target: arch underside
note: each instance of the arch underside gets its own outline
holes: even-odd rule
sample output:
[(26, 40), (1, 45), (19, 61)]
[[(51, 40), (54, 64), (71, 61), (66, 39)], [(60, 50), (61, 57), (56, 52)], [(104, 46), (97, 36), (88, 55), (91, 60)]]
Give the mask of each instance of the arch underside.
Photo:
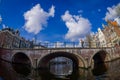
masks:
[(31, 61), (29, 57), (24, 53), (20, 52), (15, 53), (12, 57), (12, 63), (23, 64), (27, 64), (31, 65)]
[(99, 51), (92, 56), (90, 62), (89, 61), (89, 66), (93, 67), (95, 64), (104, 63), (110, 61), (111, 61), (111, 57), (110, 54), (103, 50)]
[(12, 65), (13, 71), (14, 69), (16, 73), (27, 76), (31, 73), (31, 68), (32, 64), (31, 66), (31, 61), (28, 56), (24, 53), (20, 52), (15, 53), (12, 57)]
[(78, 68), (79, 67), (85, 67), (85, 65), (84, 61), (82, 57), (76, 54), (65, 52), (53, 52), (55, 53), (46, 54), (48, 55), (44, 56), (40, 59), (39, 59), (38, 63), (39, 61), (38, 66), (38, 68), (45, 68), (45, 66), (47, 66), (48, 61), (49, 61), (54, 58), (57, 57), (64, 57), (68, 58), (72, 60), (74, 64), (74, 66)]

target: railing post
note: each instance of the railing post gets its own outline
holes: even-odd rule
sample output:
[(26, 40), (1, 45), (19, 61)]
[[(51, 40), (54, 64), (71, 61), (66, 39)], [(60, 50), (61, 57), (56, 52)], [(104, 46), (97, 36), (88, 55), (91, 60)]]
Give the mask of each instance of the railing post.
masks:
[(66, 42), (64, 42), (64, 46), (66, 49)]
[(49, 48), (48, 47), (48, 42), (46, 42), (44, 43), (45, 47)]
[(57, 48), (57, 42), (55, 42), (55, 48)]
[(73, 46), (75, 49), (75, 42), (73, 42)]

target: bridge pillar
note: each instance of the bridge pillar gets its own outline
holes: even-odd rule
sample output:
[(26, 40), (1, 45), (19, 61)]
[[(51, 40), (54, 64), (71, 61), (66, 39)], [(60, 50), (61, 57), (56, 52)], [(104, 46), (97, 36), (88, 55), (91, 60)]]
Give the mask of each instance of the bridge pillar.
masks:
[(90, 66), (89, 65), (89, 61), (88, 57), (85, 57), (85, 68), (89, 68)]
[(32, 67), (33, 69), (37, 69), (38, 67), (37, 68), (38, 62), (37, 64), (38, 60), (39, 59), (35, 58), (32, 60)]

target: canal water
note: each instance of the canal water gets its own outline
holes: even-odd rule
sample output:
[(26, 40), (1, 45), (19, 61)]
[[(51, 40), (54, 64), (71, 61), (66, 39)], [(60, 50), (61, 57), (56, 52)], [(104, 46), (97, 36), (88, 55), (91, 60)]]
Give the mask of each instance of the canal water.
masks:
[(64, 60), (59, 62), (55, 62), (55, 60), (51, 60), (50, 63), (49, 67), (50, 71), (51, 72), (47, 72), (42, 69), (36, 70), (31, 69), (29, 65), (23, 64), (13, 64), (6, 62), (2, 60), (0, 60), (0, 80), (120, 80), (120, 59), (110, 62), (104, 63), (102, 63), (94, 65), (94, 68), (87, 69), (83, 69), (79, 68), (79, 70), (76, 70), (76, 71), (72, 73), (73, 68), (72, 70), (70, 63), (73, 64), (74, 63), (68, 62), (66, 66), (66, 63), (64, 61)]

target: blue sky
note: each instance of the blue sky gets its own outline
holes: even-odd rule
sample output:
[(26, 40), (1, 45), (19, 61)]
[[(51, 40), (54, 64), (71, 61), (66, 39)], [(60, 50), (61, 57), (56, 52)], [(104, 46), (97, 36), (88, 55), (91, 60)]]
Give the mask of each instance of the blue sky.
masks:
[(20, 30), (21, 36), (25, 37), (27, 39), (33, 39), (35, 35), (37, 36), (37, 40), (40, 41), (48, 41), (52, 42), (61, 41), (77, 41), (84, 37), (87, 34), (91, 32), (96, 32), (98, 28), (98, 27), (102, 28), (102, 23), (105, 24), (106, 24), (105, 19), (113, 19), (120, 16), (116, 11), (116, 7), (120, 7), (120, 1), (118, 0), (0, 0), (0, 29), (2, 29), (4, 27), (9, 27)]

